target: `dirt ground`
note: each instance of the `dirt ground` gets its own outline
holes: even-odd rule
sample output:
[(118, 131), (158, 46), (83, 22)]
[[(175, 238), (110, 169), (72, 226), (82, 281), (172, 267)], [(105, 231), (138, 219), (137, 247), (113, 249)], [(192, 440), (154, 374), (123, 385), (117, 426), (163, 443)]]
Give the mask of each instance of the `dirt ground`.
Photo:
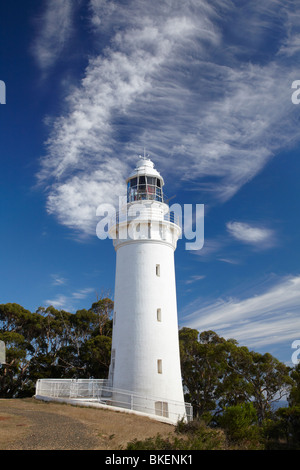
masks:
[(40, 402), (32, 397), (27, 399), (0, 399), (0, 450), (122, 450), (126, 449), (126, 444), (133, 439), (143, 439), (154, 436), (158, 433), (164, 437), (174, 433), (174, 426), (156, 421), (149, 418), (102, 409), (78, 407), (66, 404)]

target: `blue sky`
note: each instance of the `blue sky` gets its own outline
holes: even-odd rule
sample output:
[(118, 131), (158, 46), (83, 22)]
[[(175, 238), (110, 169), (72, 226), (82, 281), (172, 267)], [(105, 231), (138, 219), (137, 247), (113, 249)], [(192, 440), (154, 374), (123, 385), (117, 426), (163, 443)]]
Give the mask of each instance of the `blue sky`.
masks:
[(6, 104), (0, 106), (1, 192), (1, 261), (0, 302), (17, 302), (32, 311), (50, 304), (73, 312), (88, 307), (101, 295), (114, 294), (115, 254), (111, 240), (100, 241), (96, 236), (96, 208), (102, 203), (114, 203), (125, 191), (124, 182), (145, 147), (165, 181), (165, 192), (175, 203), (205, 204), (205, 245), (201, 251), (186, 251), (184, 240), (177, 244), (176, 268), (179, 324), (203, 330), (210, 329), (227, 338), (232, 337), (252, 349), (273, 354), (282, 361), (290, 362), (292, 341), (300, 339), (299, 190), (300, 107), (292, 103), (292, 81), (300, 79), (300, 6), (290, 1), (185, 0), (145, 1), (70, 0), (14, 1), (1, 4), (0, 27), (0, 79), (6, 83)]

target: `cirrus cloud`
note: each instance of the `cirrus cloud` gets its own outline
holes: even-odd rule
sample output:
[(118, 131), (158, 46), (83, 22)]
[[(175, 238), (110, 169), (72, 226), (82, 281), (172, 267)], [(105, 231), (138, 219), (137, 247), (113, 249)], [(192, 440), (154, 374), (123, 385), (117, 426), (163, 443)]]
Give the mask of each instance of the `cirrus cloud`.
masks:
[(218, 299), (199, 308), (194, 307), (200, 302), (196, 301), (185, 309), (185, 315), (183, 319), (184, 325), (201, 331), (212, 330), (227, 338), (235, 338), (244, 345), (254, 348), (260, 348), (275, 344), (289, 344), (295, 339), (295, 335), (300, 329), (299, 307), (300, 303), (300, 276), (291, 276), (281, 279), (268, 289), (260, 294), (243, 299), (232, 298), (226, 299)]
[(274, 242), (275, 235), (273, 230), (264, 227), (252, 226), (249, 224), (241, 222), (228, 222), (226, 225), (228, 231), (230, 235), (239, 241), (253, 245), (259, 248), (263, 248), (272, 246)]
[[(97, 206), (101, 203), (109, 203), (124, 192), (124, 181), (140, 150), (146, 147), (159, 169), (178, 186), (187, 182), (191, 189), (201, 190), (214, 201), (223, 202), (234, 196), (241, 187), (254, 177), (276, 153), (300, 140), (300, 132), (295, 108), (290, 101), (290, 85), (298, 72), (295, 58), (298, 50), (294, 46), (292, 58), (288, 51), (288, 44), (297, 44), (298, 32), (292, 18), (291, 5), (280, 1), (252, 2), (241, 7), (228, 0), (174, 1), (166, 2), (139, 0), (126, 2), (126, 7), (120, 1), (91, 0), (88, 5), (96, 53), (90, 59), (83, 78), (76, 88), (70, 89), (63, 113), (54, 120), (38, 176), (39, 182), (47, 187), (47, 211), (58, 218), (60, 223), (87, 234), (95, 232), (96, 223), (95, 216)], [(234, 21), (234, 34), (227, 29)]]
[(67, 45), (70, 39), (74, 29), (73, 20), (75, 12), (80, 0), (45, 0), (44, 10), (39, 16), (34, 19), (37, 26), (37, 36), (32, 44), (31, 51), (38, 65), (45, 75), (49, 70), (61, 56)]

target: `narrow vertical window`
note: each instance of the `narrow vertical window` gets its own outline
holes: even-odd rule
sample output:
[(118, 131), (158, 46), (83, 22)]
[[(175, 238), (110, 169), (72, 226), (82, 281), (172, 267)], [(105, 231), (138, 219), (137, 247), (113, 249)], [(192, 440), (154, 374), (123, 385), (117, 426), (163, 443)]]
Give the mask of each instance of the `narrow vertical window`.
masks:
[(162, 374), (162, 361), (163, 360), (159, 359), (157, 361), (157, 370), (159, 374)]
[(161, 314), (161, 308), (158, 308), (157, 311), (157, 321), (160, 322), (162, 321)]
[(156, 266), (156, 276), (158, 276), (159, 278), (160, 274), (160, 266), (158, 263)]

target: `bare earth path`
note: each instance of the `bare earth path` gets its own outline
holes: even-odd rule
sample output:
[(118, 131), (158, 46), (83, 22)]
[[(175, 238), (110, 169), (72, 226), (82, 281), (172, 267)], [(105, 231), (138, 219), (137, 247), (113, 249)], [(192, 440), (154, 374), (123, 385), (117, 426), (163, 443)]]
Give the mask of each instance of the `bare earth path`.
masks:
[(151, 419), (107, 410), (79, 407), (63, 404), (41, 402), (31, 398), (29, 399), (0, 399), (0, 450), (111, 450), (126, 449), (126, 443), (134, 439), (143, 439), (154, 436), (159, 432), (163, 437), (174, 432), (174, 426), (157, 422)]

